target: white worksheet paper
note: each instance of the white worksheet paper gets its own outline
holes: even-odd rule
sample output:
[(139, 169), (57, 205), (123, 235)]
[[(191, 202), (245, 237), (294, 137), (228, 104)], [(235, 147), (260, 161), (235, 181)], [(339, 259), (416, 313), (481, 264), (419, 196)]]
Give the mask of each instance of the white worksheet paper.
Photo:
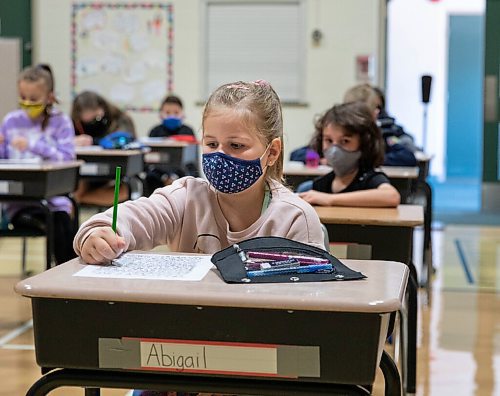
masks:
[(120, 266), (110, 265), (89, 265), (74, 274), (74, 276), (87, 277), (108, 278), (139, 279), (191, 281), (201, 281), (204, 277), (213, 266), (209, 256), (171, 255), (126, 253), (117, 260)]

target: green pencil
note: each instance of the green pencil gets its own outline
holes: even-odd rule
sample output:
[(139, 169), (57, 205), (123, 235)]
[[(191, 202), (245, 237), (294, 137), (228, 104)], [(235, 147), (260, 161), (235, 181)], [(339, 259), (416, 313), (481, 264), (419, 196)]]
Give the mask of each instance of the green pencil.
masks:
[(121, 177), (121, 167), (116, 167), (115, 183), (114, 198), (113, 215), (112, 228), (115, 233), (116, 233), (117, 214), (118, 210), (119, 193)]

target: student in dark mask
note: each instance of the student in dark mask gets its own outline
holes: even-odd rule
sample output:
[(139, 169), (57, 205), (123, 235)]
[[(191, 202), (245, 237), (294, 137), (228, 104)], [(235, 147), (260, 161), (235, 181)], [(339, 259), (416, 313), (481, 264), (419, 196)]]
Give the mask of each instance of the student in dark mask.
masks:
[(131, 118), (115, 106), (96, 93), (89, 91), (84, 91), (76, 96), (73, 102), (71, 114), (76, 133), (75, 140), (75, 145), (80, 146), (97, 145), (100, 139), (109, 134), (118, 131), (127, 132), (135, 136), (135, 129)]
[[(131, 118), (115, 106), (96, 93), (89, 91), (83, 91), (74, 98), (72, 107), (71, 116), (75, 129), (75, 146), (83, 146), (98, 145), (100, 140), (104, 137), (114, 132), (120, 131), (129, 133), (135, 138), (135, 129)], [(110, 206), (113, 204), (114, 190), (114, 182), (80, 180), (77, 189), (74, 193), (74, 197), (78, 203), (83, 204), (102, 206)], [(127, 186), (123, 185), (120, 189), (120, 194), (119, 198), (120, 202), (128, 199), (129, 191)]]

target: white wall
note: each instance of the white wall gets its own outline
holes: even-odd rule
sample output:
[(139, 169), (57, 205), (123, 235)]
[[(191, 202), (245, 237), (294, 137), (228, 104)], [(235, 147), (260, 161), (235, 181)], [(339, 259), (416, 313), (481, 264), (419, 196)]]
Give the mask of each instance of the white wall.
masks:
[(437, 2), (418, 0), (391, 0), (388, 7), (387, 72), (387, 106), (390, 112), (405, 129), (415, 137), (418, 145), (422, 145), (423, 119), (423, 105), (421, 101), (421, 75), (428, 74), (433, 76), (431, 95), (431, 101), (428, 106), (427, 146), (424, 151), (434, 156), (431, 165), (431, 173), (441, 179), (445, 177), (446, 171), (445, 167), (446, 139), (448, 60), (448, 26), (450, 14), (485, 14), (485, 0), (444, 0)]
[[(378, 53), (384, 54), (384, 46), (379, 44), (383, 31), (379, 27), (384, 11), (385, 0), (306, 0), (306, 37), (307, 45), (306, 60), (306, 107), (284, 107), (286, 156), (294, 148), (305, 144), (309, 141), (313, 128), (314, 117), (342, 99), (344, 92), (351, 86), (357, 83), (355, 79), (355, 56), (360, 55), (374, 55), (377, 62), (384, 63)], [(184, 100), (187, 117), (186, 122), (198, 130), (201, 123), (201, 63), (200, 36), (201, 6), (199, 0), (171, 0), (174, 7), (174, 89)], [(70, 91), (70, 42), (71, 2), (56, 0), (35, 0), (33, 4), (33, 14), (34, 62), (44, 61), (52, 64), (56, 78), (56, 89), (61, 99), (63, 110), (69, 111), (71, 102)], [(159, 121), (156, 114), (132, 113), (139, 135), (146, 135), (150, 127)], [(311, 34), (314, 29), (321, 29), (324, 39), (318, 47), (313, 44)], [(122, 2), (141, 2), (137, 0), (125, 0)], [(383, 70), (379, 67), (378, 74), (383, 76)]]

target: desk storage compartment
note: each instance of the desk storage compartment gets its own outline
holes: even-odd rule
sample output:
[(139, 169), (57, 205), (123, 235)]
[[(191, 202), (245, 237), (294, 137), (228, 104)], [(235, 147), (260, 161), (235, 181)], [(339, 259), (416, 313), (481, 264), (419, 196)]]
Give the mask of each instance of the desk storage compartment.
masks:
[[(86, 176), (100, 178), (100, 177), (108, 179), (110, 178), (114, 179), (115, 175), (115, 170), (117, 166), (122, 166), (122, 177), (133, 177), (143, 171), (144, 164), (143, 162), (143, 154), (131, 155), (108, 155), (104, 154), (100, 155), (95, 154), (91, 155), (83, 154), (77, 154), (78, 160), (83, 160), (87, 163), (96, 165), (96, 174), (92, 175), (88, 174), (83, 176)], [(103, 171), (107, 169), (110, 170), (105, 175)], [(104, 163), (105, 167), (98, 167)], [(123, 154), (127, 154), (125, 150)]]
[(156, 163), (164, 165), (173, 166), (181, 166), (183, 159), (183, 155), (184, 147), (181, 146), (177, 147), (161, 147), (157, 146), (151, 148), (151, 154), (155, 154), (150, 156), (146, 160), (146, 162)]
[[(47, 171), (19, 171), (15, 170), (2, 172), (2, 178), (5, 182), (10, 180), (15, 181), (15, 186), (14, 190), (6, 192), (10, 199), (18, 196), (24, 198), (28, 198), (41, 199), (41, 198), (67, 194), (68, 192), (76, 189), (77, 177), (77, 173), (74, 168), (64, 168)], [(0, 198), (4, 195), (0, 190)]]
[[(99, 369), (98, 347), (100, 338), (116, 338), (129, 337), (136, 338), (249, 343), (319, 347), (320, 365), (320, 378), (303, 377), (279, 380), (290, 381), (369, 385), (373, 383), (387, 330), (389, 314), (306, 311), (291, 311), (275, 309), (236, 308), (226, 307), (203, 307), (179, 305), (32, 298), (35, 335), (36, 358), (39, 365), (46, 368), (66, 368)], [(199, 374), (184, 374), (191, 377)]]

